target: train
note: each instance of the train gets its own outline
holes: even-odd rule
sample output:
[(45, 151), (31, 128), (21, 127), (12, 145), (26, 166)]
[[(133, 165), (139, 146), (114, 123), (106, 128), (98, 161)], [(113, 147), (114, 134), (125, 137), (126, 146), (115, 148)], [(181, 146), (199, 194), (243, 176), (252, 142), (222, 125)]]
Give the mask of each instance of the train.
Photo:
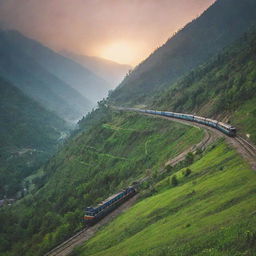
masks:
[(190, 114), (179, 113), (164, 111), (150, 110), (146, 110), (135, 108), (127, 108), (127, 110), (132, 111), (140, 112), (149, 114), (158, 115), (169, 117), (186, 120), (189, 121), (198, 123), (206, 125), (214, 128), (219, 130), (223, 133), (229, 136), (234, 137), (236, 136), (236, 128), (228, 124), (211, 119), (194, 115)]
[(85, 212), (84, 219), (85, 225), (89, 226), (93, 225), (108, 214), (115, 209), (121, 204), (136, 194), (137, 190), (135, 185), (124, 189), (118, 193), (111, 196), (100, 203), (97, 206), (93, 207), (86, 207)]

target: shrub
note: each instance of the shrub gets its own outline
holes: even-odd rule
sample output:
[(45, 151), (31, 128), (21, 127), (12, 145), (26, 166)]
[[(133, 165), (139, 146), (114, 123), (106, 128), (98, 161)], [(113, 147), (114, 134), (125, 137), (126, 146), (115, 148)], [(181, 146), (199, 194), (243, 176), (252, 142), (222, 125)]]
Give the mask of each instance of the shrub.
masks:
[(171, 182), (172, 187), (173, 186), (177, 186), (178, 184), (178, 180), (175, 174), (173, 177), (172, 175)]
[(191, 169), (187, 168), (184, 172), (183, 170), (183, 176), (185, 177), (189, 176), (192, 172)]
[(186, 156), (185, 160), (186, 164), (190, 165), (191, 164), (192, 164), (194, 160), (194, 156), (192, 152), (189, 152)]
[(169, 174), (172, 170), (174, 168), (170, 165), (167, 165), (166, 167), (165, 165), (165, 169)]

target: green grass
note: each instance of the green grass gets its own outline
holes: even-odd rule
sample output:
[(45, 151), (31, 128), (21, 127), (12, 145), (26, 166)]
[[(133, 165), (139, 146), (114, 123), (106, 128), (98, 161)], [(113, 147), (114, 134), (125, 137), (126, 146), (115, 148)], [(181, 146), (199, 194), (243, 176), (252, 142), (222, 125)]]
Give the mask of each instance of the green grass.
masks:
[[(36, 180), (35, 190), (11, 207), (0, 211), (0, 219), (1, 223), (0, 230), (0, 254), (9, 250), (10, 256), (17, 255), (43, 255), (57, 244), (69, 237), (79, 229), (83, 227), (81, 220), (86, 206), (93, 205), (132, 183), (140, 177), (153, 173), (163, 167), (166, 161), (201, 141), (204, 135), (203, 130), (162, 119), (145, 116), (134, 113), (118, 112), (109, 110), (107, 119), (100, 119), (82, 132), (76, 135), (46, 164), (40, 170), (37, 176), (30, 177), (30, 182)], [(16, 222), (14, 232), (13, 222)]]
[(77, 255), (89, 256), (129, 256), (150, 255), (154, 256), (175, 255), (183, 256), (193, 255), (202, 256), (255, 255), (256, 249), (256, 235), (255, 231), (256, 225), (256, 175), (234, 150), (230, 149), (224, 142), (219, 142), (217, 146), (212, 149), (190, 167), (192, 174), (188, 177), (184, 177), (181, 169), (176, 175), (180, 184), (176, 187), (171, 187), (169, 176), (154, 186), (158, 192), (154, 195), (139, 202), (107, 226), (77, 251)]
[(248, 101), (237, 110), (232, 116), (231, 122), (239, 129), (239, 132), (245, 134), (249, 140), (250, 139), (252, 142), (256, 143), (256, 106), (255, 101), (256, 103), (256, 98), (255, 96), (252, 100)]

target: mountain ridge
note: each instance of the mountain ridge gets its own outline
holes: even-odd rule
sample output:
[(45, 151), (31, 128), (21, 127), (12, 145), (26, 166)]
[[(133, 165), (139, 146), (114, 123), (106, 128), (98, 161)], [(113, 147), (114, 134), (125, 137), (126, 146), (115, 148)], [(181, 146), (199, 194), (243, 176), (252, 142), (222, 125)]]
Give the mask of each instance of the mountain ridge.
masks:
[(128, 65), (119, 63), (106, 59), (95, 56), (89, 56), (76, 54), (71, 52), (67, 51), (64, 50), (59, 53), (67, 57), (76, 61), (93, 72), (100, 76), (107, 81), (111, 86), (111, 90), (115, 87), (120, 84), (120, 83), (124, 78), (128, 71), (132, 69), (132, 67)]
[[(111, 95), (110, 99), (117, 104), (129, 106), (148, 102), (152, 94), (164, 88), (174, 82), (180, 77), (184, 75), (192, 69), (201, 64), (209, 58), (216, 54), (226, 46), (241, 36), (251, 26), (255, 24), (256, 20), (255, 14), (256, 10), (256, 3), (252, 0), (246, 0), (242, 1), (236, 0), (221, 0), (217, 1), (198, 18), (189, 23), (172, 37), (162, 46), (154, 52), (144, 61), (140, 64), (131, 72)], [(246, 16), (241, 15), (241, 13), (246, 13)]]

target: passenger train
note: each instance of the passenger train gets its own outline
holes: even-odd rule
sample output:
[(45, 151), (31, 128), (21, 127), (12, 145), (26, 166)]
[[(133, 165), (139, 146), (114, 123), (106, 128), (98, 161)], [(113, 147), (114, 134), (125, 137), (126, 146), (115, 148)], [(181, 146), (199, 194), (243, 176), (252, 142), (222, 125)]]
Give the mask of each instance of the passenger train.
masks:
[(125, 189), (118, 193), (111, 196), (96, 206), (94, 207), (87, 207), (85, 211), (84, 220), (85, 224), (89, 225), (93, 225), (105, 216), (116, 208), (125, 201), (130, 198), (134, 195), (136, 194), (136, 190), (135, 186), (129, 186), (129, 187)]
[[(116, 208), (125, 201), (131, 197), (136, 194), (136, 185), (134, 186), (130, 186), (117, 194), (113, 195), (94, 207), (87, 207), (85, 211), (84, 222), (88, 225), (93, 225), (105, 216)], [(215, 128), (228, 135), (234, 137), (236, 136), (236, 128), (227, 124), (215, 120), (194, 115), (188, 114), (179, 113), (163, 111), (151, 110), (146, 110), (135, 108), (118, 108), (121, 110), (126, 110), (140, 112), (149, 114), (158, 115), (175, 118), (185, 120), (202, 124)]]
[(188, 114), (179, 113), (163, 111), (151, 110), (146, 110), (134, 108), (127, 108), (127, 110), (133, 111), (140, 112), (157, 115), (165, 116), (174, 118), (181, 119), (206, 125), (214, 128), (219, 130), (224, 133), (232, 137), (235, 137), (236, 135), (236, 128), (228, 124), (222, 123), (224, 122), (219, 122), (215, 120), (194, 115)]

